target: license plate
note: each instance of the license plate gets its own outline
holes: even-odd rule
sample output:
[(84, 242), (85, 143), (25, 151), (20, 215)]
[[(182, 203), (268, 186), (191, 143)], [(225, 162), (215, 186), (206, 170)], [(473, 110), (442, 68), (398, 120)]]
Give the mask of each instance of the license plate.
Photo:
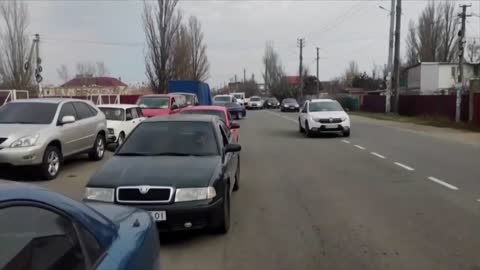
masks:
[(155, 221), (166, 221), (166, 212), (164, 211), (150, 211), (150, 214), (154, 220)]
[(337, 129), (338, 127), (338, 125), (325, 125), (325, 128), (328, 129)]

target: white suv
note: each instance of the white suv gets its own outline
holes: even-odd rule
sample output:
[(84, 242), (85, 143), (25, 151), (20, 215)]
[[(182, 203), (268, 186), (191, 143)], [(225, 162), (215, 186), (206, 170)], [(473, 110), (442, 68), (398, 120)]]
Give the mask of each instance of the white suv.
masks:
[(305, 103), (300, 111), (299, 120), (299, 131), (309, 137), (313, 135), (313, 133), (340, 133), (346, 137), (350, 136), (350, 118), (339, 103), (337, 101), (329, 99), (314, 99)]

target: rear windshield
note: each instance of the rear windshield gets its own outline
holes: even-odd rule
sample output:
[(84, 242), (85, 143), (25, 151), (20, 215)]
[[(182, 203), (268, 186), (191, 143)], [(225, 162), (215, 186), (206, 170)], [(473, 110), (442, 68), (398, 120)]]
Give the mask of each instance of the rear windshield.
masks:
[(253, 97), (249, 100), (252, 101), (261, 101), (261, 98), (259, 97)]
[(58, 104), (50, 103), (28, 102), (23, 102), (19, 103), (9, 103), (1, 107), (0, 108), (0, 123), (7, 124), (48, 124), (52, 123), (58, 107)]
[(167, 109), (169, 108), (169, 104), (170, 98), (168, 97), (143, 97), (138, 101), (138, 105), (143, 108), (162, 109)]
[(210, 156), (219, 154), (217, 143), (212, 124), (208, 122), (178, 121), (161, 121), (159, 122), (150, 122), (140, 124), (131, 134), (125, 142), (117, 154), (118, 155), (167, 156), (186, 156), (190, 155), (199, 156)]
[(183, 111), (182, 114), (199, 114), (215, 116), (219, 117), (222, 120), (226, 123), (225, 113), (221, 111), (215, 110), (185, 110), (187, 111)]
[(343, 111), (343, 109), (339, 103), (335, 101), (331, 101), (333, 102), (313, 102), (309, 104), (309, 111), (312, 112), (334, 111)]
[(119, 108), (100, 108), (100, 109), (105, 115), (107, 120), (118, 121), (123, 121), (124, 119), (124, 110)]
[(213, 99), (216, 101), (225, 102), (229, 102), (231, 101), (231, 97), (229, 96), (218, 96)]
[(285, 99), (281, 102), (284, 103), (290, 103), (297, 104), (297, 101), (294, 99)]
[(233, 96), (238, 99), (243, 99), (243, 95), (241, 94), (234, 94)]

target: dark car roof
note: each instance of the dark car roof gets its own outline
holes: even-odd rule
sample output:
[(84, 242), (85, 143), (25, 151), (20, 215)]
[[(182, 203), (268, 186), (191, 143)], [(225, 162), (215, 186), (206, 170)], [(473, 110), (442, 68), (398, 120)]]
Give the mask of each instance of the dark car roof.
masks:
[(146, 119), (148, 120), (143, 121), (143, 123), (150, 122), (168, 122), (173, 121), (204, 122), (213, 122), (219, 119), (217, 116), (206, 115), (198, 114), (176, 114), (174, 115), (162, 116), (150, 118)]
[(0, 203), (5, 203), (11, 201), (28, 201), (42, 203), (58, 209), (80, 224), (92, 231), (93, 234), (97, 236), (97, 240), (105, 247), (109, 245), (117, 235), (117, 230), (115, 225), (100, 213), (84, 204), (57, 193), (53, 192), (41, 187), (30, 185), (14, 183), (0, 183)]

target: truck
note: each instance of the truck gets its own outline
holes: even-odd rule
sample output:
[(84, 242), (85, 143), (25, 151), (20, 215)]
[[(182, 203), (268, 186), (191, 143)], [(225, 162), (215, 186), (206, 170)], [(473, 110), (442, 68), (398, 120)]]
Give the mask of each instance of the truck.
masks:
[(243, 106), (244, 107), (246, 106), (247, 102), (246, 103), (245, 93), (243, 92), (238, 92), (231, 94), (237, 99), (237, 103)]
[(198, 99), (198, 105), (213, 105), (212, 98), (210, 88), (208, 84), (203, 82), (191, 80), (173, 80), (169, 81), (168, 92), (172, 94), (179, 93), (191, 93), (196, 95)]

